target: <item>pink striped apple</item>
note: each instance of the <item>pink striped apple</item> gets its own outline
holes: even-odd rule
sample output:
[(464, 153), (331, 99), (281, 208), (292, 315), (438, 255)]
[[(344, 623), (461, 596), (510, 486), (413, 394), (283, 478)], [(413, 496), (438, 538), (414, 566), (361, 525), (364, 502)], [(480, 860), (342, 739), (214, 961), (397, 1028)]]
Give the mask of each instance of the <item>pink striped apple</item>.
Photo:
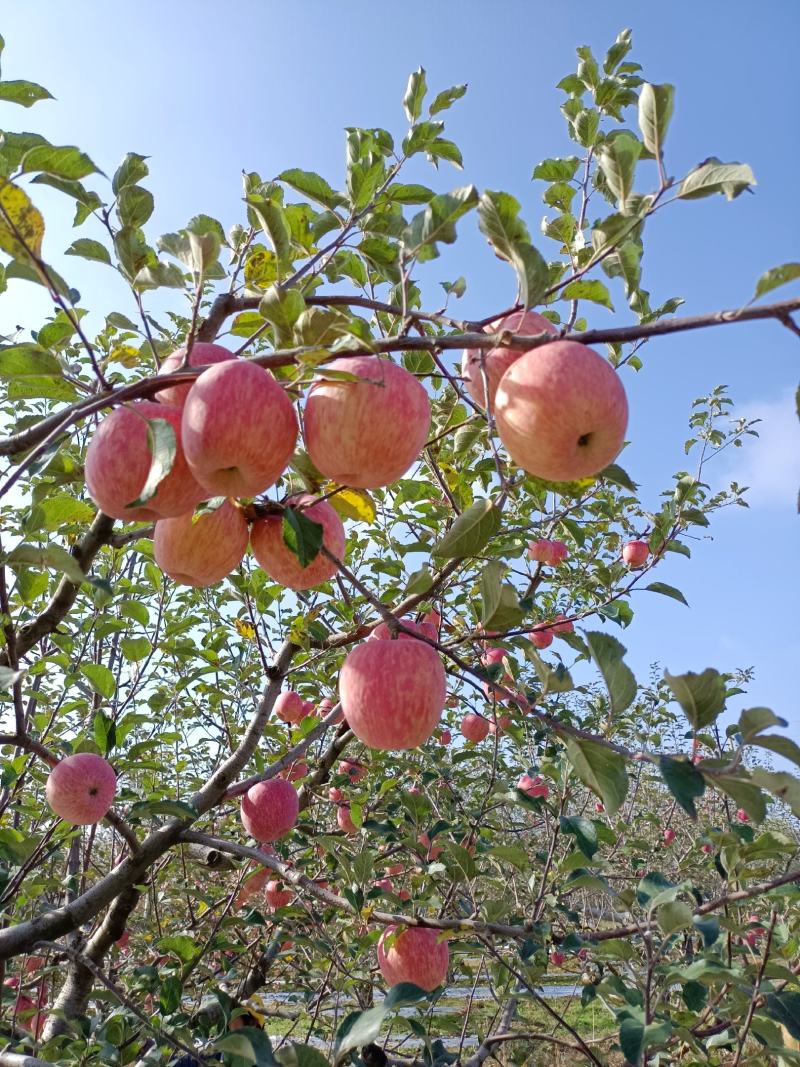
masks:
[[(486, 407), (486, 390), (481, 365), (481, 351), (485, 353), (483, 357), (488, 384), (490, 407), (494, 406), (496, 390), (505, 372), (527, 349), (499, 346), (488, 350), (466, 349), (463, 354), (461, 371), (468, 391), (479, 407)], [(487, 334), (505, 331), (526, 335), (545, 333), (557, 335), (557, 327), (542, 315), (532, 311), (518, 311), (495, 320), (483, 329)]]
[[(298, 590), (311, 588), (331, 579), (338, 569), (336, 564), (321, 551), (306, 566), (302, 566), (298, 557), (285, 543), (283, 537), (284, 518), (282, 514), (271, 514), (255, 520), (252, 526), (250, 538), (254, 556), (261, 567), (274, 581), (285, 587)], [(346, 538), (342, 520), (328, 501), (319, 500), (314, 503), (315, 498), (309, 494), (301, 494), (288, 499), (286, 505), (298, 507), (305, 518), (322, 526), (323, 530), (322, 537), (324, 547), (340, 561), (344, 558)]]
[(461, 732), (466, 739), (475, 743), (482, 741), (489, 734), (489, 723), (484, 717), (474, 713), (467, 713), (464, 717), (461, 724)]
[(629, 568), (634, 569), (638, 569), (644, 566), (649, 556), (650, 552), (648, 543), (640, 540), (627, 542), (623, 547), (622, 552), (622, 559)]
[(110, 763), (98, 755), (90, 752), (80, 752), (64, 758), (55, 765), (48, 775), (45, 792), (48, 803), (55, 814), (71, 825), (89, 825), (98, 823), (110, 809), (116, 793), (117, 781), (116, 775)]
[[(192, 368), (214, 364), (237, 358), (233, 352), (220, 345), (204, 342), (194, 342), (187, 365)], [(159, 391), (156, 395), (156, 400), (182, 410), (193, 383), (189, 382), (170, 386)], [(182, 346), (166, 358), (161, 365), (157, 375), (162, 376), (181, 369), (185, 358), (186, 347)]]
[(258, 842), (271, 842), (285, 835), (295, 826), (299, 812), (298, 794), (292, 784), (280, 778), (275, 778), (254, 784), (241, 799), (241, 819), (245, 829)]
[(247, 549), (248, 537), (247, 521), (241, 511), (226, 500), (218, 509), (195, 516), (190, 512), (170, 518), (162, 519), (156, 523), (153, 538), (154, 558), (159, 567), (177, 583), (194, 587), (207, 587), (220, 581), (239, 566)]
[(377, 948), (377, 956), (380, 971), (387, 985), (393, 986), (407, 981), (431, 993), (445, 981), (449, 965), (449, 950), (445, 941), (440, 941), (438, 930), (412, 926), (399, 931), (397, 926), (388, 926), (381, 936)]

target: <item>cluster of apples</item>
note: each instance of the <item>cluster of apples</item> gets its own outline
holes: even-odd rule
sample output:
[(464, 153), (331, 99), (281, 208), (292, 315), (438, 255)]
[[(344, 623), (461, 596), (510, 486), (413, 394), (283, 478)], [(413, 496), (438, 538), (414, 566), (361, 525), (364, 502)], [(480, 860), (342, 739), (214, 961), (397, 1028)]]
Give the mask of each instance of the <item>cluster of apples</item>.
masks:
[[(189, 352), (189, 366), (209, 366), (192, 384), (175, 384), (160, 390), (153, 401), (138, 401), (116, 408), (100, 422), (89, 444), (85, 464), (86, 487), (97, 506), (108, 515), (122, 520), (155, 521), (154, 556), (163, 570), (181, 584), (204, 587), (220, 581), (242, 561), (249, 541), (258, 564), (277, 582), (292, 589), (309, 589), (333, 576), (337, 564), (321, 552), (304, 568), (283, 541), (281, 514), (256, 519), (250, 532), (244, 515), (230, 498), (253, 498), (273, 487), (290, 463), (298, 438), (298, 421), (290, 396), (270, 372), (216, 344), (197, 342)], [(324, 476), (341, 485), (374, 490), (397, 480), (418, 457), (430, 430), (430, 404), (424, 387), (404, 368), (374, 356), (337, 358), (311, 387), (304, 408), (304, 438), (310, 458)], [(323, 527), (323, 544), (331, 555), (340, 560), (346, 542), (341, 519), (329, 503), (304, 495), (286, 501)], [(158, 483), (154, 493), (144, 498), (152, 458), (150, 422), (165, 420), (174, 432), (176, 449), (170, 472)], [(167, 374), (183, 367), (186, 349), (179, 349), (165, 360), (159, 373)], [(195, 507), (210, 499), (215, 505), (195, 515)]]
[[(628, 415), (627, 398), (619, 377), (607, 360), (586, 346), (574, 341), (555, 340), (529, 350), (503, 346), (488, 350), (466, 349), (462, 361), (462, 375), (475, 404), (493, 411), (498, 434), (514, 463), (538, 478), (555, 482), (574, 481), (594, 476), (615, 459), (623, 444)], [(549, 320), (534, 311), (515, 312), (490, 324), (486, 332), (557, 335), (557, 329)]]

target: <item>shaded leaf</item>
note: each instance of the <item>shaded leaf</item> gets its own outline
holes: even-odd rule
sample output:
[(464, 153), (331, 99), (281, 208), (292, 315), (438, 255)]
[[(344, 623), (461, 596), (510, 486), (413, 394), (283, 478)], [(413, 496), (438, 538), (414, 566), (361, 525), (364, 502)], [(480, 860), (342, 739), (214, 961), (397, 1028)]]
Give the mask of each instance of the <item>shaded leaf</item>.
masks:
[(460, 558), (477, 555), (500, 528), (501, 512), (490, 499), (479, 499), (459, 516), (444, 536), (431, 550), (432, 555), (444, 558)]
[(302, 510), (289, 507), (284, 510), (283, 514), (282, 529), (283, 541), (290, 550), (299, 560), (301, 567), (307, 567), (319, 555), (323, 542), (323, 526), (306, 516)]
[(155, 495), (161, 482), (172, 471), (177, 449), (175, 432), (171, 423), (165, 419), (147, 419), (146, 441), (151, 457), (151, 463), (145, 483), (138, 498), (125, 506), (131, 508), (137, 508), (142, 506)]
[(646, 148), (658, 158), (662, 153), (664, 142), (674, 106), (674, 86), (666, 83), (658, 85), (645, 82), (640, 89), (638, 112), (639, 125)]
[(612, 713), (621, 713), (629, 707), (635, 698), (637, 690), (636, 680), (631, 670), (623, 661), (626, 649), (616, 638), (599, 631), (585, 633), (585, 639), (590, 651), (602, 674), (609, 693)]
[(597, 742), (562, 734), (562, 739), (565, 745), (569, 759), (581, 780), (601, 798), (607, 811), (612, 815), (618, 811), (628, 792), (628, 777), (624, 757)]
[(726, 696), (724, 680), (718, 671), (711, 667), (699, 674), (691, 672), (675, 677), (665, 670), (664, 679), (695, 730), (703, 728), (713, 723), (724, 709)]
[(647, 585), (644, 589), (651, 591), (670, 597), (689, 607), (688, 602), (680, 590), (672, 586), (662, 582), (654, 582)]

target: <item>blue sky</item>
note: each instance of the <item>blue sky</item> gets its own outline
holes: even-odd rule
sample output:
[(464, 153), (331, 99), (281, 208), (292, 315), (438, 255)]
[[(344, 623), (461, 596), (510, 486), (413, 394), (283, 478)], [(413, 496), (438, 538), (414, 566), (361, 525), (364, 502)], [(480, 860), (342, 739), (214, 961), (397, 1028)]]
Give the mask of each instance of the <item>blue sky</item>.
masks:
[[(32, 113), (0, 104), (0, 126), (35, 129), (57, 143), (78, 143), (109, 175), (127, 150), (148, 154), (157, 209), (147, 229), (151, 237), (178, 228), (199, 211), (217, 216), (226, 227), (241, 219), (241, 170), (257, 170), (266, 178), (291, 165), (320, 171), (334, 186), (343, 184), (344, 125), (385, 126), (399, 139), (405, 130), (400, 102), (409, 72), (422, 63), (433, 91), (464, 81), (470, 90), (448, 115), (448, 130), (464, 152), (465, 172), (419, 166), (408, 175), (443, 190), (467, 183), (511, 192), (520, 199), (535, 241), (544, 207), (530, 171), (541, 157), (570, 153), (555, 84), (575, 67), (574, 47), (589, 43), (600, 57), (622, 27), (633, 27), (634, 53), (648, 80), (677, 85), (676, 109), (667, 143), (667, 170), (678, 176), (708, 155), (751, 163), (758, 181), (756, 192), (729, 203), (720, 198), (676, 205), (647, 224), (644, 283), (656, 302), (674, 295), (687, 299), (680, 313), (693, 314), (742, 305), (764, 269), (799, 257), (796, 199), (800, 97), (796, 75), (800, 6), (795, 1), (704, 3), (681, 1), (665, 6), (620, 3), (416, 0), (389, 6), (361, 0), (217, 3), (206, 0), (140, 0), (134, 5), (66, 5), (54, 0), (5, 0), (0, 23), (6, 42), (2, 74), (41, 81), (58, 99), (38, 105)], [(682, 449), (692, 399), (726, 383), (740, 413), (764, 418), (761, 441), (725, 456), (707, 471), (716, 486), (731, 478), (752, 486), (751, 507), (722, 513), (688, 561), (676, 556), (659, 568), (659, 578), (682, 587), (692, 609), (648, 593), (635, 598), (637, 621), (622, 637), (640, 678), (656, 660), (672, 671), (755, 666), (757, 675), (745, 704), (764, 704), (800, 724), (791, 670), (798, 634), (793, 605), (798, 590), (796, 493), (800, 480), (800, 430), (793, 414), (799, 340), (776, 323), (720, 327), (654, 342), (644, 350), (645, 369), (626, 378), (632, 413), (625, 463), (653, 510), (673, 471), (684, 465)], [(465, 316), (484, 317), (514, 300), (512, 273), (495, 259), (469, 217), (457, 246), (425, 269), (432, 301), (436, 282), (465, 274), (469, 287), (459, 309)], [(60, 256), (73, 238), (63, 200), (37, 189), (36, 198), (50, 222), (44, 253), (82, 293), (84, 307), (132, 311), (106, 267)], [(0, 332), (43, 320), (49, 308), (34, 288), (17, 282), (0, 301)], [(589, 320), (598, 327), (632, 320), (622, 300), (615, 316), (598, 307)], [(774, 294), (778, 300), (797, 294), (797, 283)]]

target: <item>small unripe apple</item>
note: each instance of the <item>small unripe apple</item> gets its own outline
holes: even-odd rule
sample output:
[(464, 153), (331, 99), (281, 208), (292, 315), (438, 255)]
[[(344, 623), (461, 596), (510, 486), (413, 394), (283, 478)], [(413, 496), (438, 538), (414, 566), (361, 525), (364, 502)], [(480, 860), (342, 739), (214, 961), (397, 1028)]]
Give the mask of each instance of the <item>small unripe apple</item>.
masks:
[(304, 413), (304, 430), (306, 446), (311, 460), (325, 476), (338, 484), (368, 489), (378, 488), (394, 482), (404, 474), (418, 457), (426, 441), (430, 425), (430, 404), (426, 390), (412, 374), (396, 364), (376, 356), (356, 356), (336, 359), (327, 368), (353, 375), (360, 381), (318, 379), (309, 392)]
[[(187, 365), (192, 368), (219, 363), (237, 358), (229, 349), (216, 344), (204, 342), (194, 342)], [(178, 384), (161, 390), (156, 395), (156, 400), (182, 410), (193, 382)], [(182, 346), (166, 358), (161, 365), (157, 375), (162, 376), (181, 369), (185, 357), (186, 347)]]
[(352, 760), (344, 759), (338, 764), (338, 773), (347, 776), (354, 785), (365, 777), (367, 773), (367, 767)]
[(536, 477), (551, 481), (572, 481), (594, 476), (614, 460), (623, 445), (628, 415), (626, 395), (618, 374), (605, 359), (588, 347), (573, 341), (556, 341), (524, 353), (504, 374), (498, 387), (495, 400), (495, 417), (498, 434), (514, 462)]
[(331, 787), (328, 792), (329, 800), (335, 803), (340, 803), (344, 800), (344, 796), (343, 792), (339, 789), (335, 787)]
[(475, 743), (482, 741), (489, 734), (489, 722), (483, 717), (474, 713), (469, 713), (464, 716), (461, 725), (461, 732), (466, 739)]
[[(446, 942), (440, 941), (438, 931), (426, 928), (412, 927), (404, 929), (395, 937), (398, 927), (389, 925), (381, 936), (377, 948), (377, 955), (380, 971), (387, 985), (394, 986), (403, 982), (411, 982), (430, 993), (445, 981), (449, 964), (449, 951)], [(388, 949), (383, 946), (388, 938), (392, 938)]]
[(452, 735), (449, 729), (445, 729), (440, 732), (438, 739), (438, 743), (442, 746), (447, 746), (451, 743), (452, 739)]
[(307, 713), (305, 702), (298, 693), (289, 690), (280, 693), (275, 702), (274, 707), (276, 717), (288, 724), (298, 724)]
[(622, 560), (632, 569), (637, 569), (644, 566), (649, 556), (649, 546), (645, 541), (636, 540), (627, 543), (623, 546), (622, 553)]
[(744, 808), (739, 808), (736, 812), (736, 820), (742, 824), (750, 822), (749, 816)]
[(541, 650), (550, 646), (554, 640), (552, 629), (545, 624), (537, 624), (532, 631), (528, 633), (528, 637), (532, 643), (536, 648)]
[[(250, 541), (255, 558), (261, 567), (274, 581), (285, 587), (298, 590), (311, 588), (327, 581), (334, 576), (338, 568), (321, 550), (307, 566), (302, 566), (298, 558), (285, 543), (283, 537), (284, 518), (281, 513), (257, 519), (251, 527)], [(342, 520), (328, 501), (316, 500), (311, 494), (301, 494), (288, 499), (287, 506), (302, 506), (301, 513), (305, 518), (322, 526), (323, 546), (340, 561), (344, 558), (346, 538)]]
[[(467, 389), (475, 402), (482, 407), (486, 408), (486, 392), (481, 364), (482, 351), (489, 396), (490, 408), (494, 406), (496, 391), (504, 373), (527, 349), (499, 346), (488, 350), (466, 349), (463, 354), (461, 370)], [(491, 333), (506, 331), (524, 335), (545, 333), (557, 335), (557, 327), (542, 315), (532, 311), (518, 311), (495, 320), (484, 328), (484, 332)]]
[(191, 512), (170, 518), (162, 519), (156, 523), (153, 538), (154, 558), (159, 567), (177, 583), (195, 587), (207, 587), (220, 581), (234, 570), (241, 562), (247, 549), (248, 537), (247, 521), (241, 511), (226, 500), (218, 509), (195, 517)]
[(672, 828), (669, 827), (664, 830), (663, 835), (663, 840), (665, 845), (668, 846), (672, 844), (676, 836), (676, 831)]
[(245, 830), (255, 839), (260, 842), (271, 842), (283, 836), (295, 826), (299, 812), (299, 803), (297, 793), (293, 785), (283, 779), (274, 778), (254, 784), (242, 798), (241, 809), (241, 817)]
[(294, 891), (284, 888), (282, 882), (275, 880), (271, 880), (266, 885), (264, 894), (265, 900), (270, 907), (274, 910), (288, 905), (294, 897)]
[[(210, 494), (197, 482), (188, 465), (182, 441), (181, 414), (179, 410), (150, 401), (139, 401), (116, 408), (99, 422), (86, 451), (84, 469), (87, 491), (99, 509), (112, 517), (125, 521), (147, 521), (180, 515), (190, 511)], [(171, 470), (160, 482), (153, 496), (140, 506), (127, 507), (141, 496), (151, 467), (153, 458), (148, 442), (148, 422), (158, 419), (169, 422), (175, 437), (176, 451)]]
[(339, 691), (343, 712), (355, 736), (370, 748), (397, 750), (419, 747), (431, 736), (443, 711), (446, 697), (446, 674), (441, 660), (434, 647), (415, 639), (403, 640), (368, 640), (354, 647), (348, 654), (340, 670)]
[(294, 450), (298, 428), (293, 406), (285, 391), (268, 371), (246, 360), (238, 359), (216, 364), (199, 376), (192, 387), (184, 405), (182, 423), (183, 444), (187, 461), (197, 481), (212, 494), (251, 497), (263, 492), (275, 483), (288, 464)]
[(337, 824), (342, 831), (347, 834), (354, 834), (358, 832), (357, 828), (353, 822), (349, 806), (339, 806), (337, 809)]
[(89, 825), (98, 823), (107, 813), (111, 807), (116, 793), (117, 780), (116, 775), (110, 763), (98, 755), (90, 752), (80, 752), (67, 757), (58, 762), (49, 773), (46, 784), (46, 797), (49, 805), (55, 814), (71, 825)]

